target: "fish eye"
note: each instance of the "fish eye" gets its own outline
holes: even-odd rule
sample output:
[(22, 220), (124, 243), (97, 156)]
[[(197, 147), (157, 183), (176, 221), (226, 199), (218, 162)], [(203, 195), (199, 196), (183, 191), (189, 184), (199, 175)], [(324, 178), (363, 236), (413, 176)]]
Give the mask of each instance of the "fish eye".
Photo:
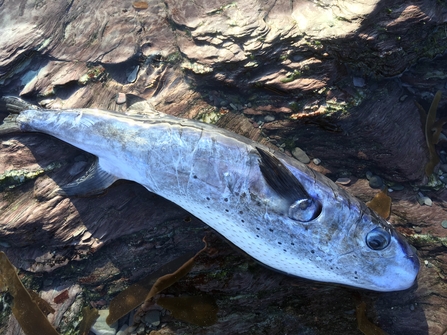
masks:
[(389, 232), (380, 227), (377, 227), (368, 233), (366, 237), (366, 243), (369, 248), (373, 250), (383, 250), (389, 245), (391, 237)]

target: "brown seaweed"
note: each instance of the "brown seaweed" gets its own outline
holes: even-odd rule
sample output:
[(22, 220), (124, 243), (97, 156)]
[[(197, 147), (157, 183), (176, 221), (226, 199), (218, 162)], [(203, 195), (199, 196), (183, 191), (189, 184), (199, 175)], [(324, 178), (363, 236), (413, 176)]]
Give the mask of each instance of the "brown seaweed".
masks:
[(439, 102), (441, 98), (441, 91), (437, 91), (427, 114), (424, 109), (421, 105), (415, 102), (420, 114), (421, 122), (422, 123), (429, 152), (429, 160), (425, 167), (425, 172), (428, 177), (432, 175), (435, 167), (440, 161), (440, 160), (434, 145), (438, 143), (440, 135), (442, 130), (442, 126), (447, 123), (447, 119), (443, 118), (436, 121), (436, 114)]
[(174, 317), (180, 320), (188, 322), (203, 327), (210, 326), (217, 322), (217, 316), (218, 308), (214, 298), (208, 295), (203, 295), (199, 296), (192, 296), (170, 297), (161, 297), (157, 300), (157, 304), (162, 307), (169, 310)]
[(25, 334), (30, 335), (39, 335), (43, 334), (48, 335), (58, 335), (58, 333), (48, 320), (42, 311), (21, 282), (16, 272), (16, 268), (11, 264), (4, 252), (0, 252), (0, 286), (7, 289), (13, 298), (12, 312)]
[(386, 219), (390, 216), (392, 199), (387, 195), (387, 191), (386, 188), (384, 188), (378, 192), (371, 201), (367, 202), (366, 204), (369, 208), (373, 210), (380, 216), (385, 219)]
[(79, 325), (79, 335), (88, 335), (91, 328), (96, 320), (99, 316), (99, 312), (96, 308), (92, 308), (89, 306), (87, 306), (83, 308), (82, 313), (83, 317)]
[(55, 312), (55, 311), (48, 302), (40, 297), (35, 291), (28, 289), (28, 293), (29, 293), (32, 299), (38, 306), (41, 311), (47, 316), (50, 314)]
[(172, 285), (190, 271), (197, 256), (208, 247), (204, 239), (205, 247), (197, 253), (195, 255), (191, 253), (181, 256), (163, 266), (155, 272), (147, 276), (140, 281), (130, 286), (125, 290), (119, 293), (111, 302), (109, 308), (109, 314), (106, 320), (107, 324), (110, 325), (142, 304), (149, 301), (151, 298), (162, 290)]
[(163, 276), (158, 278), (152, 287), (145, 299), (145, 304), (149, 302), (155, 295), (159, 293), (163, 290), (171, 286), (179, 280), (188, 274), (194, 265), (195, 260), (201, 253), (207, 249), (207, 245), (204, 239), (205, 244), (204, 248), (198, 252), (174, 272)]
[(389, 335), (387, 333), (377, 326), (370, 321), (368, 319), (366, 315), (366, 304), (361, 298), (360, 293), (354, 293), (353, 295), (356, 302), (356, 309), (357, 327), (363, 334), (368, 335)]

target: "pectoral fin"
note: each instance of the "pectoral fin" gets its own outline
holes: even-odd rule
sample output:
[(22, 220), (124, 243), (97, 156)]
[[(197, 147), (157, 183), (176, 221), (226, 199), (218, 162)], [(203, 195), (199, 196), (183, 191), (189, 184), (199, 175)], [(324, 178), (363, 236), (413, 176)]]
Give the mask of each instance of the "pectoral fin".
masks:
[(280, 196), (292, 202), (304, 199), (309, 199), (309, 196), (301, 184), (298, 180), (283, 163), (280, 162), (278, 158), (266, 151), (257, 147), (259, 153), (261, 158), (260, 165), (260, 169), (268, 185)]
[(116, 181), (118, 178), (112, 175), (101, 168), (98, 158), (87, 171), (85, 174), (73, 182), (63, 186), (61, 188), (57, 193), (68, 196), (86, 196), (98, 194), (103, 193), (103, 191)]
[(312, 220), (318, 216), (321, 212), (321, 208), (320, 204), (310, 197), (300, 182), (292, 173), (278, 158), (264, 150), (257, 147), (257, 149), (261, 158), (260, 165), (261, 172), (268, 185), (280, 196), (285, 199), (289, 207), (287, 214), (291, 219), (302, 222), (307, 222)]

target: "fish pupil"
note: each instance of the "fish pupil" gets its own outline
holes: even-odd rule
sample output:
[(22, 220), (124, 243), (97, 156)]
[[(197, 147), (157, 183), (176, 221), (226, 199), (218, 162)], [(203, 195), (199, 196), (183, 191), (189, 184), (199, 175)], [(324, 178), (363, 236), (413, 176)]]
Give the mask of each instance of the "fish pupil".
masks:
[(389, 244), (391, 239), (390, 234), (390, 233), (382, 228), (378, 227), (368, 233), (366, 239), (366, 243), (369, 248), (373, 250), (382, 250), (386, 248)]

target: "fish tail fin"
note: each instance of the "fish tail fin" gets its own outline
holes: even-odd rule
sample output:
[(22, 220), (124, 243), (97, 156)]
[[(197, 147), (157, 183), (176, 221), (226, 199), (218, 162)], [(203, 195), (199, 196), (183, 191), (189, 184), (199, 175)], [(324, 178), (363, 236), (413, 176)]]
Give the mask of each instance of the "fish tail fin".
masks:
[(5, 96), (0, 99), (0, 110), (5, 110), (9, 115), (5, 118), (0, 126), (0, 135), (12, 133), (20, 132), (20, 128), (17, 122), (17, 117), (22, 111), (32, 109), (40, 109), (39, 107), (31, 104), (27, 102), (20, 98), (11, 96)]

